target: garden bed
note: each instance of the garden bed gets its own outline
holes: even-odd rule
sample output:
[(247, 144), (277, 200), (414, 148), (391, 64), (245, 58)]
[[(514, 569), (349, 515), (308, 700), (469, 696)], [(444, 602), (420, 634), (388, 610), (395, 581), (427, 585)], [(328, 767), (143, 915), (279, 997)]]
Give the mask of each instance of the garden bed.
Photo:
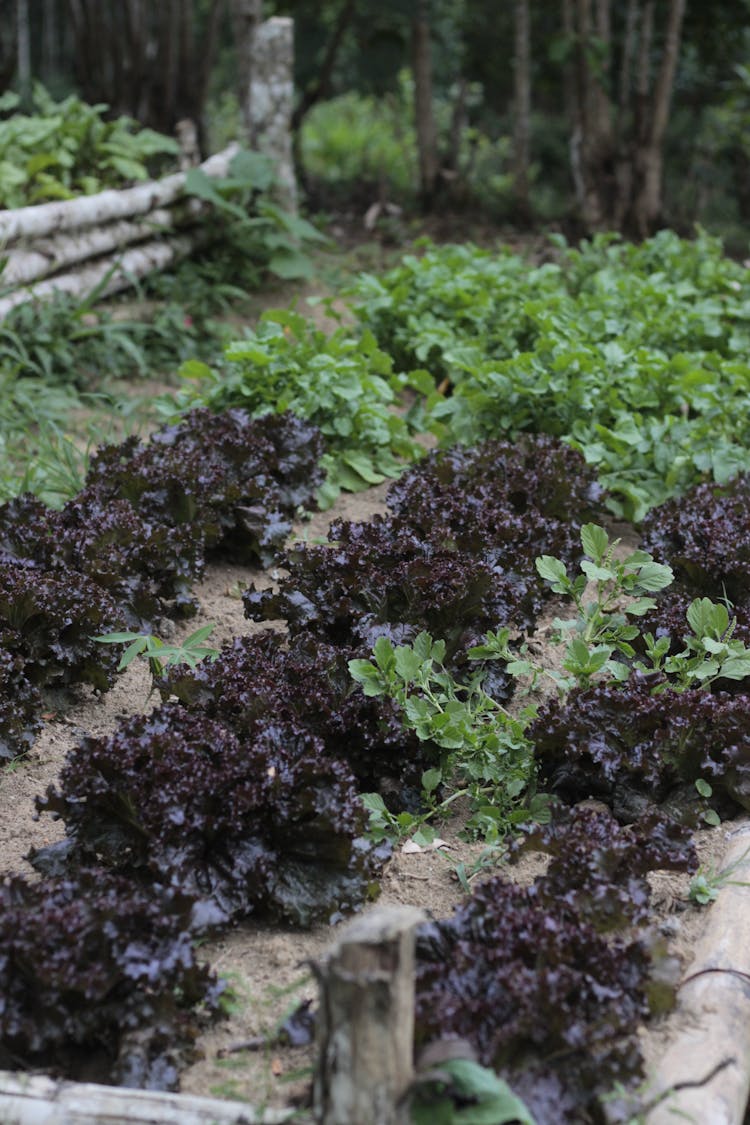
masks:
[[(453, 1100), (500, 1098), (497, 1070), (540, 1122), (629, 1121), (710, 1085), (733, 1086), (731, 1123), (747, 1093), (745, 1059), (725, 1057), (721, 1030), (741, 1014), (745, 858), (730, 833), (743, 830), (750, 801), (744, 680), (750, 673), (750, 613), (745, 586), (750, 481), (727, 473), (742, 466), (742, 416), (720, 404), (722, 379), (743, 402), (741, 281), (706, 242), (687, 266), (707, 292), (699, 324), (684, 311), (694, 283), (678, 286), (682, 347), (698, 333), (726, 352), (668, 356), (667, 334), (648, 356), (635, 338), (632, 355), (659, 368), (658, 394), (628, 378), (630, 353), (615, 342), (607, 272), (625, 253), (604, 241), (527, 277), (520, 261), (449, 248), (362, 284), (373, 330), (321, 330), (292, 310), (271, 312), (216, 364), (187, 363), (182, 388), (161, 405), (167, 425), (94, 455), (84, 485), (59, 513), (26, 496), (3, 507), (0, 545), (3, 623), (0, 799), (12, 808), (2, 832), (4, 884), (10, 1022), (0, 1045), (0, 1066), (58, 1067), (75, 1078), (175, 1088), (238, 1097), (278, 1107), (307, 1096), (311, 1049), (284, 1046), (299, 1035), (296, 1022), (273, 1034), (290, 1010), (313, 1000), (311, 969), (338, 934), (327, 923), (379, 900), (429, 911), (417, 935), (417, 1121)], [(712, 1064), (685, 1081), (678, 1066), (643, 1086), (676, 1032), (704, 1023), (700, 982), (714, 977), (728, 1008), (699, 1054)], [(700, 946), (706, 904), (729, 897), (739, 917), (715, 965)], [(667, 237), (636, 256), (627, 299), (658, 290), (653, 260), (671, 262), (679, 246)], [(38, 1038), (20, 982), (39, 963), (55, 1014)], [(361, 489), (424, 457), (426, 419), (438, 435), (467, 441), (421, 461), (390, 488)], [(663, 438), (671, 426), (680, 450), (678, 477), (662, 476)], [(720, 410), (724, 454), (707, 461), (705, 424)], [(549, 324), (535, 288), (550, 288), (562, 318)], [(61, 976), (34, 947), (38, 934), (66, 969)], [(76, 995), (75, 1040), (61, 1033), (71, 995)], [(314, 497), (330, 507), (292, 528)], [(463, 1062), (486, 1087), (461, 1087)], [(29, 757), (12, 760), (30, 744), (42, 717), (46, 726)], [(414, 337), (408, 302), (416, 305), (421, 337)], [(687, 388), (711, 386), (688, 405)], [(450, 306), (433, 317), (436, 291)], [(623, 517), (642, 518), (642, 539)], [(592, 300), (591, 270), (604, 292)], [(584, 419), (572, 399), (595, 409)]]
[[(249, 920), (202, 946), (201, 955), (237, 992), (228, 1018), (201, 1036), (199, 1047), (202, 1057), (181, 1075), (182, 1092), (245, 1099), (255, 1106), (281, 1107), (304, 1103), (309, 1095), (314, 1047), (292, 1048), (273, 1041), (273, 1029), (302, 1000), (315, 1000), (316, 988), (308, 963), (321, 957), (336, 937), (336, 927), (317, 925), (305, 932)], [(1, 874), (36, 875), (23, 858), (30, 848), (45, 847), (64, 835), (61, 823), (34, 816), (34, 799), (56, 780), (67, 750), (85, 735), (109, 735), (126, 716), (150, 710), (156, 703), (146, 662), (133, 662), (104, 696), (85, 686), (49, 694), (43, 732), (28, 759), (0, 773), (0, 798), (4, 811), (0, 832)], [(462, 862), (468, 870), (482, 854), (485, 846), (460, 839), (467, 813), (459, 811), (438, 829), (446, 845), (409, 851), (399, 847), (384, 872), (379, 902), (419, 906), (435, 917), (445, 917), (465, 896), (454, 869)], [(173, 629), (179, 638), (202, 624), (214, 623), (216, 644), (261, 631), (262, 626), (246, 619), (238, 592), (252, 582), (260, 589), (272, 585), (279, 572), (225, 564), (209, 566), (205, 579), (195, 589), (201, 606), (196, 618)], [(653, 923), (668, 937), (670, 952), (677, 956), (686, 973), (710, 915), (688, 899), (691, 878), (684, 873), (656, 872), (650, 877), (653, 889)], [(385, 485), (354, 496), (345, 493), (328, 513), (316, 513), (295, 532), (311, 543), (321, 538), (334, 518), (364, 520), (384, 510)], [(680, 1013), (642, 1026), (638, 1036), (649, 1074), (659, 1073), (660, 1060), (686, 1022)], [(724, 850), (731, 845), (735, 821), (696, 833), (695, 843), (702, 868), (719, 870)], [(543, 856), (533, 853), (506, 869), (510, 878), (525, 885), (546, 866)]]

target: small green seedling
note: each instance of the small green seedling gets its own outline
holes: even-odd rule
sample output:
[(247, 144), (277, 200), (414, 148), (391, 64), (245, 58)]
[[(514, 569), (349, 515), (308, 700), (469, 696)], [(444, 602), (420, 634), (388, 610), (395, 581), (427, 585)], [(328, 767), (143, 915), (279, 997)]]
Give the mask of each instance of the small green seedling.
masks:
[(730, 878), (743, 863), (750, 852), (750, 845), (737, 860), (728, 867), (719, 871), (713, 864), (706, 868), (700, 868), (691, 882), (688, 895), (690, 901), (702, 906), (707, 905), (714, 901), (722, 887), (731, 885), (736, 886), (750, 886), (750, 882)]
[(649, 595), (671, 585), (673, 573), (670, 567), (655, 562), (648, 553), (637, 549), (621, 560), (614, 557), (619, 540), (611, 541), (605, 529), (595, 524), (586, 524), (581, 529), (581, 544), (588, 558), (581, 563), (580, 573), (571, 579), (562, 560), (547, 555), (536, 558), (536, 569), (554, 593), (571, 599), (577, 614), (570, 619), (555, 619), (552, 643), (564, 644), (562, 672), (541, 666), (528, 658), (525, 645), (519, 655), (510, 649), (510, 630), (506, 628), (487, 633), (482, 644), (469, 650), (471, 660), (500, 659), (506, 661), (508, 673), (515, 677), (530, 677), (529, 691), (535, 687), (540, 677), (552, 679), (561, 697), (576, 686), (586, 686), (595, 678), (606, 676), (622, 682), (629, 677), (629, 667), (622, 661), (634, 658), (635, 650), (630, 642), (639, 636), (639, 628), (628, 619), (641, 617), (657, 604)]
[(152, 634), (129, 632), (115, 632), (92, 638), (97, 642), (109, 644), (124, 644), (128, 645), (121, 657), (117, 670), (122, 672), (140, 655), (147, 657), (153, 680), (162, 676), (166, 668), (173, 665), (184, 664), (193, 669), (204, 659), (214, 660), (219, 655), (219, 650), (204, 643), (216, 626), (212, 623), (201, 627), (190, 634), (180, 645), (171, 645)]

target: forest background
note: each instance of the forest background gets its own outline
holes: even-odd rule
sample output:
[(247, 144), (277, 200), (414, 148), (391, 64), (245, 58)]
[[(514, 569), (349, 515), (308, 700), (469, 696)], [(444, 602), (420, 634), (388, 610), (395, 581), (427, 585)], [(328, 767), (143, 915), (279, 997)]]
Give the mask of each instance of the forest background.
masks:
[(242, 82), (247, 80), (242, 47), (261, 18), (289, 14), (295, 21), (297, 103), (294, 118), (296, 160), (308, 211), (363, 213), (377, 202), (383, 214), (423, 210), (480, 215), (492, 223), (561, 227), (571, 236), (612, 228), (640, 238), (664, 224), (688, 234), (698, 222), (723, 237), (730, 251), (744, 253), (750, 207), (750, 1), (741, 0), (411, 0), (197, 0), (0, 0), (0, 93), (13, 89), (29, 104), (38, 80), (57, 98), (72, 92), (169, 134), (183, 117), (198, 122), (203, 151), (215, 150), (242, 130)]

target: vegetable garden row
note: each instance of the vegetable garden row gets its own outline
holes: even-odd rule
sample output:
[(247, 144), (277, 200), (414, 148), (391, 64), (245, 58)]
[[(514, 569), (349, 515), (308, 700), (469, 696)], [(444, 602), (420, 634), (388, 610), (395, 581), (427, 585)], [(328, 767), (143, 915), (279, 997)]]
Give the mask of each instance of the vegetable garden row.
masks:
[[(497, 875), (481, 883), (452, 918), (421, 926), (417, 944), (417, 1047), (445, 1038), (467, 1039), (481, 1064), (499, 1071), (516, 1095), (506, 1120), (578, 1122), (621, 1119), (611, 1092), (638, 1085), (644, 1070), (635, 1032), (645, 1017), (672, 1007), (677, 981), (666, 950), (650, 929), (649, 871), (696, 871), (692, 829), (750, 807), (750, 597), (746, 579), (750, 534), (750, 364), (750, 279), (705, 235), (688, 244), (665, 232), (638, 248), (599, 238), (575, 251), (558, 245), (544, 266), (467, 247), (428, 248), (382, 277), (359, 280), (356, 310), (362, 326), (324, 335), (296, 312), (272, 313), (214, 365), (186, 363), (182, 389), (161, 403), (166, 423), (145, 442), (133, 438), (97, 451), (81, 491), (57, 511), (26, 494), (0, 506), (0, 757), (10, 762), (33, 747), (49, 687), (82, 682), (106, 691), (129, 653), (101, 639), (127, 630), (137, 637), (196, 610), (191, 587), (211, 559), (282, 567), (276, 588), (244, 592), (246, 617), (287, 627), (233, 640), (211, 659), (154, 670), (162, 702), (153, 712), (124, 719), (111, 737), (84, 737), (37, 808), (65, 821), (66, 839), (31, 856), (41, 879), (10, 878), (0, 885), (0, 1064), (152, 1088), (174, 1088), (202, 1023), (221, 1014), (221, 984), (195, 957), (194, 941), (251, 915), (298, 926), (347, 914), (373, 898), (393, 841), (414, 832), (425, 840), (459, 797), (467, 813), (466, 831), (498, 850), (547, 852), (550, 865), (526, 888)], [(288, 541), (295, 514), (391, 476), (387, 513), (365, 523), (336, 521), (325, 544)], [(605, 531), (612, 514), (640, 523), (643, 547), (626, 552)], [(554, 662), (536, 652), (535, 637), (552, 610)], [(416, 436), (430, 428), (445, 447), (426, 455)]]

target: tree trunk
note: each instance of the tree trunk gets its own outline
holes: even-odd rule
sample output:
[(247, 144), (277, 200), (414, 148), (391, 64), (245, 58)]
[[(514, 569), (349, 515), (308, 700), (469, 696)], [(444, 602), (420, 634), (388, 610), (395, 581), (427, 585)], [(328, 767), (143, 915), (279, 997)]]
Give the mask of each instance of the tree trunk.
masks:
[(288, 211), (295, 212), (297, 205), (297, 189), (292, 148), (291, 122), (294, 106), (294, 25), (291, 17), (272, 17), (259, 26), (255, 40), (255, 55), (253, 65), (251, 108), (252, 134), (256, 140), (255, 147), (273, 161), (276, 177), (273, 190), (275, 200)]
[(636, 152), (635, 169), (635, 191), (628, 223), (638, 237), (643, 238), (653, 231), (660, 220), (662, 212), (663, 152), (664, 139), (669, 117), (669, 110), (679, 54), (682, 26), (687, 0), (671, 0), (663, 54), (653, 93), (645, 138)]
[(100, 0), (66, 0), (73, 34), (76, 80), (83, 97), (91, 103), (106, 102), (115, 114), (126, 114), (162, 132), (171, 133), (179, 119), (189, 118), (201, 125), (207, 89), (207, 78), (215, 53), (218, 25), (224, 0), (198, 4), (197, 0), (122, 0), (112, 4)]
[(17, 69), (16, 0), (0, 0), (0, 95), (4, 92), (12, 81)]
[(531, 219), (529, 190), (531, 87), (530, 58), (530, 23), (529, 0), (515, 0), (514, 13), (515, 24), (514, 75), (514, 123), (513, 146), (513, 189), (516, 212), (520, 222), (529, 223)]
[(232, 15), (237, 56), (238, 80), (238, 95), (246, 143), (252, 148), (256, 147), (256, 128), (252, 108), (252, 93), (255, 46), (257, 30), (262, 18), (262, 0), (232, 0)]
[(344, 0), (326, 49), (316, 80), (307, 88), (297, 104), (292, 117), (292, 127), (297, 132), (305, 116), (318, 101), (326, 97), (329, 91), (331, 80), (342, 42), (354, 14), (356, 0)]
[(420, 196), (423, 208), (428, 211), (433, 204), (437, 187), (438, 171), (437, 134), (433, 110), (431, 43), (428, 0), (416, 0), (415, 15), (412, 21), (412, 66), (413, 70), (415, 119), (418, 151)]
[[(660, 65), (652, 81), (656, 6), (654, 0), (627, 0), (619, 75), (612, 75), (611, 0), (563, 0), (563, 26), (571, 48), (566, 80), (571, 128), (571, 165), (579, 213), (587, 231), (619, 229), (643, 238), (655, 228), (662, 210), (663, 148), (678, 58), (686, 0), (669, 0)], [(610, 86), (617, 96), (615, 106), (610, 95)]]
[(26, 104), (30, 100), (32, 75), (31, 60), (31, 47), (29, 13), (29, 0), (17, 0), (16, 26), (17, 32), (17, 72), (21, 95)]

